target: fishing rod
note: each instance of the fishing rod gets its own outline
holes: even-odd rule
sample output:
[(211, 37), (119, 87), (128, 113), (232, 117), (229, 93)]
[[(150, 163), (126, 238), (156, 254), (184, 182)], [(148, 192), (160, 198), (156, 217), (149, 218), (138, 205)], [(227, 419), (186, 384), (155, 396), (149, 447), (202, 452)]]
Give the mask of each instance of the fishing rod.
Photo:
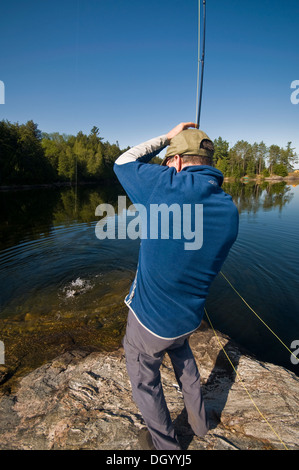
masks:
[[(203, 0), (203, 42), (201, 60), (200, 57), (200, 25), (201, 21), (200, 8), (200, 0), (199, 0), (199, 4), (198, 11), (199, 9), (198, 18), (199, 16), (198, 23), (198, 64), (197, 87), (197, 100), (198, 104), (197, 115), (197, 128), (201, 127), (200, 126), (200, 122), (202, 102), (203, 87), (204, 71), (205, 50), (206, 34), (206, 0)], [(201, 78), (199, 98), (199, 102), (198, 103), (199, 80), (199, 65), (201, 62)]]

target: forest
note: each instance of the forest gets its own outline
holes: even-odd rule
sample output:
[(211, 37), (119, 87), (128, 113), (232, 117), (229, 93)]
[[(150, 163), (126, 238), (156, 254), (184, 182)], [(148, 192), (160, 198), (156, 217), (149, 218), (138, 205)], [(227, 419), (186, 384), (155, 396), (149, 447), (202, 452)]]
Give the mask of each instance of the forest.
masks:
[(57, 133), (43, 133), (38, 129), (38, 125), (31, 120), (25, 124), (13, 123), (6, 121), (0, 121), (0, 184), (34, 184), (58, 182), (86, 182), (114, 178), (113, 165), (118, 156), (127, 149), (120, 150), (118, 143), (112, 144), (103, 141), (103, 138), (99, 136), (99, 129), (94, 126), (88, 136), (80, 131), (76, 136)]
[[(39, 130), (38, 125), (31, 120), (25, 124), (13, 123), (3, 119), (0, 123), (0, 185), (23, 184), (39, 184), (61, 182), (88, 182), (114, 179), (113, 164), (118, 157), (130, 147), (121, 150), (118, 142), (112, 144), (102, 138), (98, 127), (94, 126), (88, 135), (80, 131), (76, 136), (57, 133), (45, 133)], [(272, 175), (286, 176), (293, 170), (293, 166), (298, 160), (290, 141), (284, 149), (275, 144), (268, 147), (264, 142), (250, 144), (243, 140), (238, 141), (231, 149), (228, 142), (220, 137), (214, 140), (215, 151), (214, 158), (214, 164), (225, 176), (239, 178), (246, 175), (252, 177), (259, 175), (266, 177)], [(150, 163), (159, 163), (161, 159), (157, 157)]]
[(228, 142), (220, 138), (214, 140), (215, 153), (214, 154), (214, 164), (225, 176), (230, 177), (240, 178), (244, 176), (254, 177), (258, 175), (260, 176), (267, 177), (274, 175), (286, 177), (295, 168), (292, 166), (298, 162), (297, 155), (292, 146), (292, 142), (287, 142), (286, 149), (274, 144), (267, 146), (263, 141), (259, 143), (255, 142), (251, 144), (246, 141), (242, 140), (237, 141), (233, 147), (229, 148)]

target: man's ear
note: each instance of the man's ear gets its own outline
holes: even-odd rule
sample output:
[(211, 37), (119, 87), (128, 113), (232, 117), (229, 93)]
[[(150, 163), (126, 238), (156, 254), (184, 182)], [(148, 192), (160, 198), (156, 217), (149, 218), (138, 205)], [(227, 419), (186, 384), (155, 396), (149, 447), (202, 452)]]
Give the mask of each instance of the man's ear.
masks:
[(177, 172), (180, 172), (182, 168), (182, 160), (180, 156), (181, 155), (175, 155), (175, 165)]

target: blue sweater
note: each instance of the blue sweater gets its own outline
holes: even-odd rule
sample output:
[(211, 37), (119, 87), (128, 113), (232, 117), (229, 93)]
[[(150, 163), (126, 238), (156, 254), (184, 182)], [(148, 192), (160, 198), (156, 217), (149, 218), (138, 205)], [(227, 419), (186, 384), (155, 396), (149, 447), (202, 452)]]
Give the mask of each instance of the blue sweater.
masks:
[[(131, 149), (119, 157), (114, 166), (114, 170), (121, 184), (134, 204), (142, 204), (146, 209), (145, 231), (142, 236), (140, 247), (138, 265), (135, 278), (125, 302), (143, 326), (156, 336), (167, 339), (173, 339), (192, 332), (198, 328), (204, 315), (204, 307), (211, 283), (220, 270), (238, 233), (238, 211), (230, 196), (221, 189), (223, 174), (213, 167), (200, 165), (186, 166), (178, 173), (175, 168), (146, 163), (169, 143), (167, 137), (163, 135)], [(165, 211), (166, 225), (161, 222), (161, 204), (167, 204), (170, 212)]]

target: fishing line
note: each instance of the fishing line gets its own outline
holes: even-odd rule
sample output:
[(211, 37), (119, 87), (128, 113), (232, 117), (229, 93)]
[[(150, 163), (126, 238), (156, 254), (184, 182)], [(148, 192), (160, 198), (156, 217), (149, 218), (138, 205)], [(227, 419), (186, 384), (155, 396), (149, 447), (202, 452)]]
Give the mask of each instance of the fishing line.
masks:
[[(203, 88), (204, 70), (205, 53), (206, 31), (206, 0), (203, 0), (203, 41), (202, 52), (201, 50), (201, 0), (199, 0), (198, 3), (198, 52), (197, 83), (196, 106), (196, 118), (197, 128), (201, 127), (200, 124), (202, 101)], [(200, 72), (200, 63), (201, 65), (201, 75)]]
[(195, 121), (196, 123), (198, 119), (199, 105), (199, 87), (200, 67), (201, 60), (200, 55), (200, 31), (201, 27), (200, 14), (201, 4), (200, 0), (198, 0), (198, 49), (197, 68), (197, 77), (196, 96), (196, 110)]
[[(272, 426), (267, 419), (260, 410), (253, 399), (250, 393), (244, 384), (242, 379), (238, 373), (231, 360), (225, 350), (214, 328), (210, 318), (206, 309), (205, 309), (205, 314), (217, 340), (226, 357), (231, 365), (234, 371), (240, 382), (253, 404), (256, 409), (262, 418), (268, 425), (272, 431), (277, 437), (286, 450), (289, 450), (286, 445)], [(255, 311), (242, 296), (227, 278), (221, 270), (220, 273), (234, 291), (241, 299), (245, 304), (256, 316), (268, 329), (280, 342), (288, 351), (289, 353), (297, 359), (297, 358), (294, 354), (285, 344), (278, 336), (267, 324)]]
[(242, 296), (227, 278), (223, 273), (221, 270), (220, 273), (227, 282), (231, 287), (234, 291), (241, 299), (245, 304), (266, 327), (279, 341), (296, 360), (298, 360), (298, 359), (295, 355), (279, 337), (267, 324), (255, 311), (246, 301)]
[(285, 450), (289, 450), (288, 448), (279, 435), (272, 426), (267, 419), (263, 414), (253, 399), (250, 393), (245, 385), (243, 380), (240, 376), (228, 355), (223, 346), (214, 328), (206, 309), (205, 308), (205, 313), (210, 325), (217, 340), (221, 348), (233, 369), (241, 384), (244, 389), (249, 397), (254, 406), (262, 418), (267, 424), (271, 430), (276, 436), (279, 440), (285, 449)]

